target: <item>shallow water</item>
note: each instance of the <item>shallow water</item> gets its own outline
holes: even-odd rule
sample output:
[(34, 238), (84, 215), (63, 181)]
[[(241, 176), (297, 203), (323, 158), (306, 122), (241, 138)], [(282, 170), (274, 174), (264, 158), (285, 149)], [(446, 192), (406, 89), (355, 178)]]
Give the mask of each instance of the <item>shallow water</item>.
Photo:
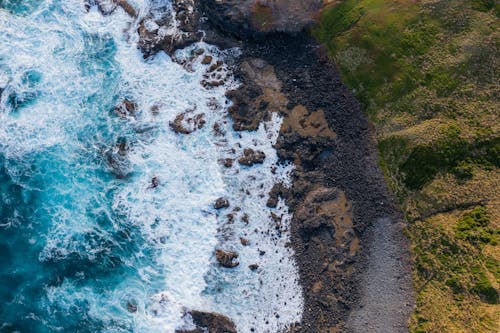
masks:
[[(292, 249), (287, 246), (290, 215), (283, 201), (276, 209), (266, 208), (267, 194), (276, 181), (288, 182), (292, 165), (280, 165), (272, 145), (276, 140), (281, 120), (277, 116), (254, 132), (234, 133), (227, 111), (225, 91), (238, 85), (230, 76), (224, 86), (206, 90), (200, 83), (207, 68), (198, 58), (193, 63), (193, 71), (188, 71), (163, 53), (145, 61), (137, 47), (137, 23), (120, 9), (105, 17), (94, 6), (87, 13), (82, 1), (43, 0), (33, 1), (0, 1), (0, 293), (0, 332), (173, 332), (177, 329), (194, 327), (185, 309), (219, 312), (232, 318), (241, 332), (277, 332), (300, 318), (303, 304)], [(188, 135), (176, 134), (168, 125), (178, 114), (192, 109), (190, 115), (204, 114), (205, 126)], [(264, 151), (267, 156), (263, 165), (226, 168), (220, 165), (219, 159), (236, 158), (248, 147)], [(201, 43), (177, 52), (176, 58), (189, 58), (194, 49), (200, 48), (226, 63), (238, 55), (238, 50), (219, 51), (216, 47)], [(215, 249), (237, 250), (240, 265), (232, 269), (219, 267), (214, 256)], [(131, 1), (142, 16), (170, 8), (166, 1)], [(113, 109), (123, 98), (137, 103), (137, 114), (121, 118)], [(218, 212), (213, 207), (214, 201), (221, 196), (228, 198), (232, 206)], [(270, 211), (282, 216), (282, 230), (276, 230)], [(225, 135), (219, 137), (212, 128), (219, 123)], [(240, 244), (240, 237), (248, 238), (250, 245), (245, 247)], [(248, 265), (259, 264), (258, 271), (249, 270)], [(154, 176), (158, 181), (158, 187), (150, 186)], [(134, 312), (127, 311), (131, 304), (138, 309)]]

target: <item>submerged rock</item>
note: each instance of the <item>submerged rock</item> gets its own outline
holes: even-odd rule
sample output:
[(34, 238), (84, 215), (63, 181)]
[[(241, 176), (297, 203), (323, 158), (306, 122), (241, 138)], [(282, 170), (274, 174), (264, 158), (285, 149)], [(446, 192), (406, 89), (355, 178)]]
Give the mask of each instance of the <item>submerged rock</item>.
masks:
[(96, 5), (101, 13), (104, 15), (109, 15), (113, 13), (120, 6), (126, 13), (132, 17), (137, 17), (137, 12), (133, 6), (129, 2), (125, 0), (86, 0), (85, 5), (86, 11), (90, 10), (90, 7)]
[(114, 109), (114, 112), (121, 117), (135, 117), (136, 113), (138, 107), (136, 103), (130, 100), (125, 98), (116, 105)]
[(237, 252), (232, 251), (216, 250), (216, 258), (220, 265), (227, 268), (233, 268), (239, 265), (239, 262), (233, 260), (235, 260), (239, 256)]

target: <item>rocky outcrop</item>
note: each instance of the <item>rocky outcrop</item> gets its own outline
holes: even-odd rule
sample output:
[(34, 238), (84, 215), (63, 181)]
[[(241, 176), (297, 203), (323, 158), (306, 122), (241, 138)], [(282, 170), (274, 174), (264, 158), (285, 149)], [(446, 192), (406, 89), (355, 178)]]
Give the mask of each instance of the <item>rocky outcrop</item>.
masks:
[(220, 314), (208, 312), (204, 312), (192, 310), (189, 313), (191, 316), (195, 325), (202, 329), (206, 330), (210, 333), (237, 333), (236, 327), (232, 320)]
[(261, 164), (264, 162), (265, 158), (265, 153), (261, 151), (257, 151), (250, 148), (245, 148), (243, 154), (243, 156), (238, 159), (239, 164), (247, 166), (252, 166), (255, 164)]
[(214, 208), (217, 209), (228, 208), (230, 206), (229, 202), (226, 198), (220, 197), (222, 198), (218, 198), (214, 204)]
[(176, 133), (185, 134), (189, 134), (199, 129), (203, 128), (206, 122), (204, 113), (195, 113), (197, 107), (195, 107), (177, 115), (173, 121), (169, 123), (170, 128)]
[(228, 251), (220, 250), (221, 249), (215, 251), (216, 258), (220, 265), (226, 268), (233, 268), (239, 265), (239, 262), (238, 262), (234, 260), (238, 258), (239, 254), (233, 251)]
[(203, 34), (199, 29), (200, 19), (199, 12), (195, 6), (195, 0), (173, 0), (172, 3), (173, 12), (170, 17), (167, 12), (163, 17), (158, 17), (152, 14), (145, 17), (139, 24), (138, 30), (139, 38), (139, 46), (145, 57), (148, 57), (162, 50), (171, 56), (178, 49), (183, 48), (201, 40)]
[(314, 22), (319, 10), (323, 5), (323, 0), (231, 0), (199, 0), (200, 7), (218, 29), (224, 32), (241, 38), (260, 37), (267, 33), (278, 32), (299, 32)]

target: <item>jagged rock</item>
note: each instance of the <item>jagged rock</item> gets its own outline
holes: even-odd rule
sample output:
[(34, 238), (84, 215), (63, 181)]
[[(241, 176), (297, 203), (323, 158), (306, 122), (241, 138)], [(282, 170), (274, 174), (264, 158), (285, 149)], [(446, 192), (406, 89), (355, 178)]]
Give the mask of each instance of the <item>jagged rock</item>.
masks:
[(190, 113), (194, 112), (197, 109), (195, 108), (182, 113), (177, 115), (173, 122), (170, 122), (169, 125), (175, 133), (185, 134), (189, 134), (195, 131), (195, 130), (203, 128), (206, 122), (204, 113), (193, 115), (195, 116), (190, 116)]
[(121, 117), (135, 117), (136, 113), (138, 107), (136, 103), (128, 99), (124, 99), (118, 103), (115, 107), (114, 109), (115, 113)]
[(269, 198), (266, 205), (270, 208), (276, 208), (277, 205), (279, 200), (279, 197), (283, 195), (284, 189), (283, 184), (279, 183), (275, 184), (274, 184), (270, 192), (269, 193)]
[(220, 209), (229, 207), (229, 201), (227, 199), (220, 197), (222, 198), (218, 198), (214, 204), (214, 208), (216, 209)]
[(245, 148), (244, 151), (244, 156), (240, 157), (238, 160), (239, 163), (246, 166), (252, 166), (255, 164), (261, 164), (264, 162), (265, 158), (265, 153), (261, 151), (256, 151), (250, 148)]
[[(203, 33), (199, 30), (200, 15), (194, 4), (194, 0), (173, 0), (172, 3), (174, 16), (167, 18), (153, 19), (152, 15), (146, 17), (139, 23), (138, 30), (140, 39), (138, 44), (145, 57), (149, 57), (161, 50), (165, 51), (168, 55), (173, 55), (176, 50), (186, 47), (201, 40)], [(170, 23), (173, 19), (177, 22), (174, 24)]]
[(148, 189), (152, 189), (158, 187), (160, 184), (159, 178), (155, 176), (155, 177), (152, 178), (151, 183), (148, 187)]
[(227, 268), (233, 268), (239, 265), (239, 262), (233, 260), (235, 260), (239, 256), (237, 252), (232, 251), (216, 250), (216, 258), (220, 265)]
[(193, 319), (193, 323), (199, 328), (204, 329), (208, 331), (208, 333), (237, 333), (236, 326), (231, 319), (218, 313), (204, 312), (193, 310), (192, 309), (189, 313)]
[(130, 172), (130, 163), (127, 157), (128, 147), (127, 143), (125, 141), (121, 141), (112, 149), (107, 150), (105, 153), (106, 160), (112, 171), (115, 176), (120, 179), (126, 178)]

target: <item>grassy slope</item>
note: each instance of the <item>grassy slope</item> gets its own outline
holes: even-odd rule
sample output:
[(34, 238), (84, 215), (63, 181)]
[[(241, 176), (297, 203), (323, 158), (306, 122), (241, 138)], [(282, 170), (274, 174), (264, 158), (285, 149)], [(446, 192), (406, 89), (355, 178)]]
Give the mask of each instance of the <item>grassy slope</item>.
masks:
[(352, 87), (375, 125), (379, 142), (380, 164), (384, 170), (389, 185), (398, 199), (410, 223), (408, 231), (415, 263), (415, 287), (417, 294), (417, 309), (410, 322), (411, 332), (500, 332), (499, 288), (500, 284), (500, 194), (499, 64), (499, 26), (500, 4), (494, 0), (342, 0), (324, 9), (320, 25), (313, 33), (326, 45), (339, 66), (345, 82)]

